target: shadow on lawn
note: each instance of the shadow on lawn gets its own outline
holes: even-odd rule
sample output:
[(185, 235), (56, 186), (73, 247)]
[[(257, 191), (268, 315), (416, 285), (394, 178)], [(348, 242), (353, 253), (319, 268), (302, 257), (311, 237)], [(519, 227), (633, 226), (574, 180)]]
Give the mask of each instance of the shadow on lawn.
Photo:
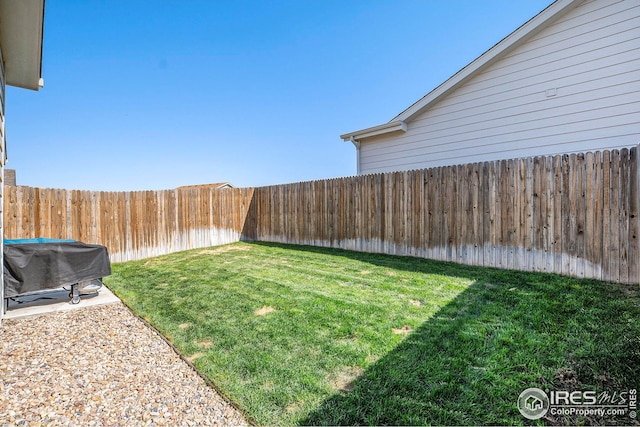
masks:
[[(478, 424), (569, 424), (634, 423), (628, 416), (616, 418), (560, 418), (549, 415), (536, 423), (523, 418), (515, 407), (518, 396), (525, 388), (536, 387), (548, 390), (574, 390), (621, 391), (640, 386), (640, 312), (638, 295), (624, 295), (621, 286), (590, 280), (573, 279), (554, 275), (497, 270), (408, 258), (311, 247), (295, 247), (302, 250), (347, 257), (390, 268), (470, 278), (474, 283), (407, 337), (399, 346), (372, 365), (354, 384), (351, 391), (336, 394), (326, 400), (301, 421), (300, 425), (412, 425), (435, 424), (443, 425)], [(258, 243), (286, 248), (292, 246)]]

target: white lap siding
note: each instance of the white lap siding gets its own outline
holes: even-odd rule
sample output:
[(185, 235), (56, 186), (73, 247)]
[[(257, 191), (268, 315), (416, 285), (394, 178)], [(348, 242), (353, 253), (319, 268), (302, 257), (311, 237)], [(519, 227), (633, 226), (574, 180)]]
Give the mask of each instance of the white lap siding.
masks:
[(411, 169), (501, 159), (608, 149), (637, 145), (640, 141), (640, 0), (605, 1), (595, 0), (584, 2), (457, 89), (407, 124), (407, 132), (383, 135), (364, 140), (360, 148), (360, 174)]
[[(3, 260), (4, 219), (4, 186), (5, 182), (4, 173), (4, 169), (6, 157), (5, 134), (5, 119), (4, 115), (5, 99), (5, 83), (4, 62), (0, 45), (0, 260), (2, 265), (4, 265)], [(0, 277), (0, 298), (1, 302), (0, 313), (0, 322), (4, 313), (5, 302), (4, 299), (4, 277), (3, 273)]]

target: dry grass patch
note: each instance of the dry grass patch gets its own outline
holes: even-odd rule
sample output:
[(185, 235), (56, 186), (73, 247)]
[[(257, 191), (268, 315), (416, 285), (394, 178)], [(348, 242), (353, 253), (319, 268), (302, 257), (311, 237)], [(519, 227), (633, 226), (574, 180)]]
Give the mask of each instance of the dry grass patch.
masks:
[(285, 408), (285, 412), (290, 414), (298, 411), (304, 407), (304, 402), (295, 402), (290, 404)]
[(371, 271), (367, 270), (364, 270), (360, 271), (361, 276), (362, 275), (366, 275), (371, 274)]
[(213, 343), (210, 339), (204, 339), (206, 340), (195, 341), (194, 344), (204, 349), (209, 349), (212, 347)]
[(242, 251), (248, 251), (252, 249), (248, 246), (225, 245), (227, 246), (223, 246), (213, 249), (206, 249), (198, 252), (193, 256), (202, 255), (213, 255), (225, 253), (229, 252)]
[(398, 329), (392, 329), (393, 334), (402, 335), (406, 336), (407, 335), (411, 332), (412, 328), (410, 326), (406, 325), (404, 325), (404, 326)]
[(569, 368), (561, 367), (555, 374), (555, 379), (564, 387), (570, 389), (575, 388), (579, 382), (576, 372)]
[(197, 352), (185, 358), (190, 362), (194, 362), (197, 359), (204, 356), (206, 354), (199, 352)]
[(277, 310), (274, 307), (270, 306), (264, 306), (261, 308), (256, 310), (254, 313), (257, 316), (264, 316)]
[(409, 302), (413, 305), (419, 307), (423, 306), (423, 303), (421, 301), (410, 299)]
[(352, 391), (354, 387), (354, 383), (357, 378), (364, 373), (363, 369), (357, 366), (346, 366), (334, 374), (330, 375), (327, 381), (332, 388), (336, 390), (347, 392)]
[(185, 329), (191, 326), (191, 324), (189, 323), (182, 323), (178, 325), (179, 329)]
[(380, 358), (380, 356), (373, 354), (368, 354), (365, 359), (367, 363), (372, 364), (377, 362)]

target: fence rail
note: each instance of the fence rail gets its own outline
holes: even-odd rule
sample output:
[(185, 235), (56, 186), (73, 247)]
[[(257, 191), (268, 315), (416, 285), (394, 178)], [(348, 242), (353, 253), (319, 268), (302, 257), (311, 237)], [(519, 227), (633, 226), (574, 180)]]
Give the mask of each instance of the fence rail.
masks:
[(117, 193), (7, 187), (5, 195), (5, 238), (49, 237), (74, 239), (107, 245), (113, 261), (133, 260), (181, 250), (232, 242), (244, 239), (343, 248), (361, 251), (408, 255), (475, 265), (530, 271), (539, 271), (625, 283), (640, 283), (638, 147), (627, 149), (581, 154), (508, 160), (245, 189), (194, 189)]

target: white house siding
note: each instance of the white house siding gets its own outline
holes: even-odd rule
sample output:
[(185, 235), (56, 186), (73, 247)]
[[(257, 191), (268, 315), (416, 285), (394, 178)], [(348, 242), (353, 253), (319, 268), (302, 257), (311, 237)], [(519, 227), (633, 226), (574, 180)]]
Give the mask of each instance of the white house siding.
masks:
[(594, 0), (584, 2), (503, 57), (408, 123), (408, 132), (384, 135), (364, 140), (360, 147), (360, 174), (411, 169), (501, 159), (607, 149), (636, 145), (640, 142), (640, 0)]
[[(0, 264), (3, 264), (3, 249), (4, 227), (4, 168), (6, 156), (5, 135), (5, 120), (4, 116), (5, 96), (5, 84), (4, 61), (2, 55), (1, 45), (0, 48)], [(0, 322), (4, 312), (4, 276), (0, 274)]]

